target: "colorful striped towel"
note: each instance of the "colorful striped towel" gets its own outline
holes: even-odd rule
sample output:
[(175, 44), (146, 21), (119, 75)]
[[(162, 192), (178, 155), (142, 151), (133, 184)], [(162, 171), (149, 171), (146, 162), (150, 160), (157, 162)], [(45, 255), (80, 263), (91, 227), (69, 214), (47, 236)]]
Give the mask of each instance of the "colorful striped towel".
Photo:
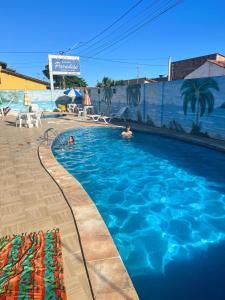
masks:
[(32, 299), (39, 300), (51, 300), (66, 299), (64, 283), (62, 259), (62, 248), (59, 230), (56, 229), (45, 233), (42, 232), (18, 235), (3, 237), (0, 241), (0, 300), (14, 300), (19, 299), (28, 300)]

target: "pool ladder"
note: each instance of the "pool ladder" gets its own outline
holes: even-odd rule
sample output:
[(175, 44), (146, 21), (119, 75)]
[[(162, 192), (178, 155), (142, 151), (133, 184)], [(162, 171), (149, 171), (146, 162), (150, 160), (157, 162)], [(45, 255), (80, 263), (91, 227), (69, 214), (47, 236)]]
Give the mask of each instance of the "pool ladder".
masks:
[(60, 147), (64, 147), (65, 145), (64, 141), (62, 139), (57, 131), (53, 128), (51, 128), (47, 129), (44, 133), (43, 138), (47, 145), (51, 145), (54, 140), (58, 142), (60, 146)]

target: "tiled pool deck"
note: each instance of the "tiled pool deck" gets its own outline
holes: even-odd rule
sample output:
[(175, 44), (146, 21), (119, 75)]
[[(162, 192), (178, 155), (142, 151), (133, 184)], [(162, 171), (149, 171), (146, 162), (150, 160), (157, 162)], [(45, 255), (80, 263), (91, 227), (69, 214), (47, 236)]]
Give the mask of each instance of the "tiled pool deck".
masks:
[[(93, 124), (75, 121), (71, 115), (62, 119), (53, 119), (43, 120), (43, 128), (15, 128), (13, 116), (9, 116), (4, 121), (0, 120), (0, 173), (1, 177), (0, 186), (0, 236), (19, 233), (60, 228), (62, 239), (65, 282), (68, 299), (131, 299), (139, 299), (132, 284), (110, 235), (103, 221), (94, 204), (83, 189), (81, 185), (59, 165), (53, 156), (50, 147), (43, 144), (39, 147), (43, 132), (49, 127), (53, 127), (58, 131), (63, 131), (67, 129), (82, 126), (89, 126)], [(220, 150), (225, 152), (225, 142), (187, 136), (160, 129), (136, 125), (134, 127), (154, 133), (171, 136)], [(75, 218), (75, 223), (72, 214), (71, 209)]]
[[(49, 127), (53, 127), (59, 132), (71, 128), (94, 124), (76, 122), (72, 116), (61, 119), (54, 119), (44, 120), (42, 128), (16, 128), (14, 124), (15, 117), (9, 116), (4, 121), (0, 120), (0, 172), (1, 176), (0, 187), (0, 206), (1, 216), (0, 236), (29, 232), (59, 228), (62, 236), (63, 258), (66, 292), (69, 299), (139, 299), (122, 262), (112, 239), (97, 209), (80, 184), (59, 165), (51, 153), (51, 147), (42, 144), (39, 148), (43, 132)], [(69, 207), (66, 201), (68, 201), (75, 217), (75, 223)]]

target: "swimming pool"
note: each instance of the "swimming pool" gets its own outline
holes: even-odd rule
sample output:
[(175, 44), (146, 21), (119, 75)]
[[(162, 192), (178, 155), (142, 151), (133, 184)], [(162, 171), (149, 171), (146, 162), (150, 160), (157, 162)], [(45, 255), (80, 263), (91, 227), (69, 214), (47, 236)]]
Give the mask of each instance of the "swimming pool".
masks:
[(76, 144), (62, 151), (57, 146), (57, 140), (53, 145), (53, 152), (58, 161), (75, 177), (79, 180), (96, 204), (107, 225), (139, 295), (140, 299), (167, 300), (213, 299), (220, 300), (225, 299), (225, 180), (225, 155), (218, 152), (171, 139), (139, 132), (135, 132), (133, 139), (127, 140), (120, 137), (121, 129), (105, 128), (81, 128), (68, 131), (61, 136), (66, 140), (70, 134), (76, 136)]

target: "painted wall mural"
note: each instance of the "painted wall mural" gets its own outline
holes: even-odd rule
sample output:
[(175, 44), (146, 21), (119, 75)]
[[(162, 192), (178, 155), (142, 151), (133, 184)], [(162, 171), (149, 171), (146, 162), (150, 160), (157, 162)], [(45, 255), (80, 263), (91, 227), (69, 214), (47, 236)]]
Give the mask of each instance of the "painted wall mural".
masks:
[[(55, 107), (55, 101), (58, 97), (63, 95), (64, 90), (55, 90), (53, 93), (53, 101), (51, 101), (51, 91), (49, 90), (29, 90), (27, 91), (26, 91), (30, 98), (32, 103), (36, 103), (37, 104), (44, 110), (53, 110)], [(5, 106), (10, 105), (11, 109), (16, 112), (23, 111), (27, 109), (24, 105), (24, 90), (1, 90), (0, 93), (0, 106), (4, 107)]]
[(184, 81), (181, 87), (181, 95), (183, 99), (183, 110), (185, 115), (187, 115), (188, 107), (190, 105), (192, 111), (195, 115), (195, 120), (192, 124), (192, 128), (190, 133), (198, 135), (208, 136), (207, 132), (203, 133), (201, 130), (201, 125), (200, 118), (207, 112), (209, 114), (213, 113), (215, 100), (212, 91), (213, 89), (219, 91), (218, 83), (212, 78), (198, 78), (200, 79), (186, 80)]
[(143, 120), (140, 106), (141, 100), (141, 84), (131, 84), (133, 85), (128, 85), (126, 89), (127, 99), (127, 106), (130, 108), (134, 107), (134, 112), (136, 115), (136, 119), (138, 122), (142, 122)]
[(111, 103), (113, 95), (113, 90), (111, 86), (107, 86), (103, 88), (103, 96), (102, 101), (106, 104), (107, 108), (107, 112), (110, 113), (111, 111)]
[[(179, 80), (167, 82), (140, 84), (102, 88), (89, 87), (91, 97), (91, 101), (94, 106), (97, 113), (109, 114), (118, 112), (120, 108), (128, 106), (128, 119), (138, 122), (142, 122), (150, 126), (163, 127), (171, 130), (220, 139), (225, 139), (225, 76), (219, 76), (219, 77), (196, 79)], [(55, 90), (53, 96), (53, 101), (51, 101), (51, 90), (44, 90), (42, 91), (27, 91), (31, 99), (32, 103), (38, 103), (43, 109), (50, 110), (55, 108), (54, 100), (60, 96), (64, 95), (62, 90)], [(12, 105), (12, 110), (19, 111), (23, 109), (23, 101), (24, 91), (0, 91), (0, 105), (4, 105), (12, 99), (14, 99)]]
[[(128, 106), (129, 110), (128, 115), (130, 120), (142, 122), (151, 126), (164, 127), (175, 131), (182, 132), (220, 139), (225, 139), (225, 76), (219, 76), (221, 77), (194, 79), (181, 80), (166, 82), (124, 86), (117, 86), (116, 91), (111, 100), (111, 112), (117, 112), (121, 107)], [(94, 104), (98, 103), (98, 96), (97, 89), (92, 88), (92, 100)]]
[(6, 105), (11, 102), (17, 103), (19, 101), (23, 99), (24, 92), (22, 91), (0, 91), (0, 105), (4, 105), (4, 104)]

